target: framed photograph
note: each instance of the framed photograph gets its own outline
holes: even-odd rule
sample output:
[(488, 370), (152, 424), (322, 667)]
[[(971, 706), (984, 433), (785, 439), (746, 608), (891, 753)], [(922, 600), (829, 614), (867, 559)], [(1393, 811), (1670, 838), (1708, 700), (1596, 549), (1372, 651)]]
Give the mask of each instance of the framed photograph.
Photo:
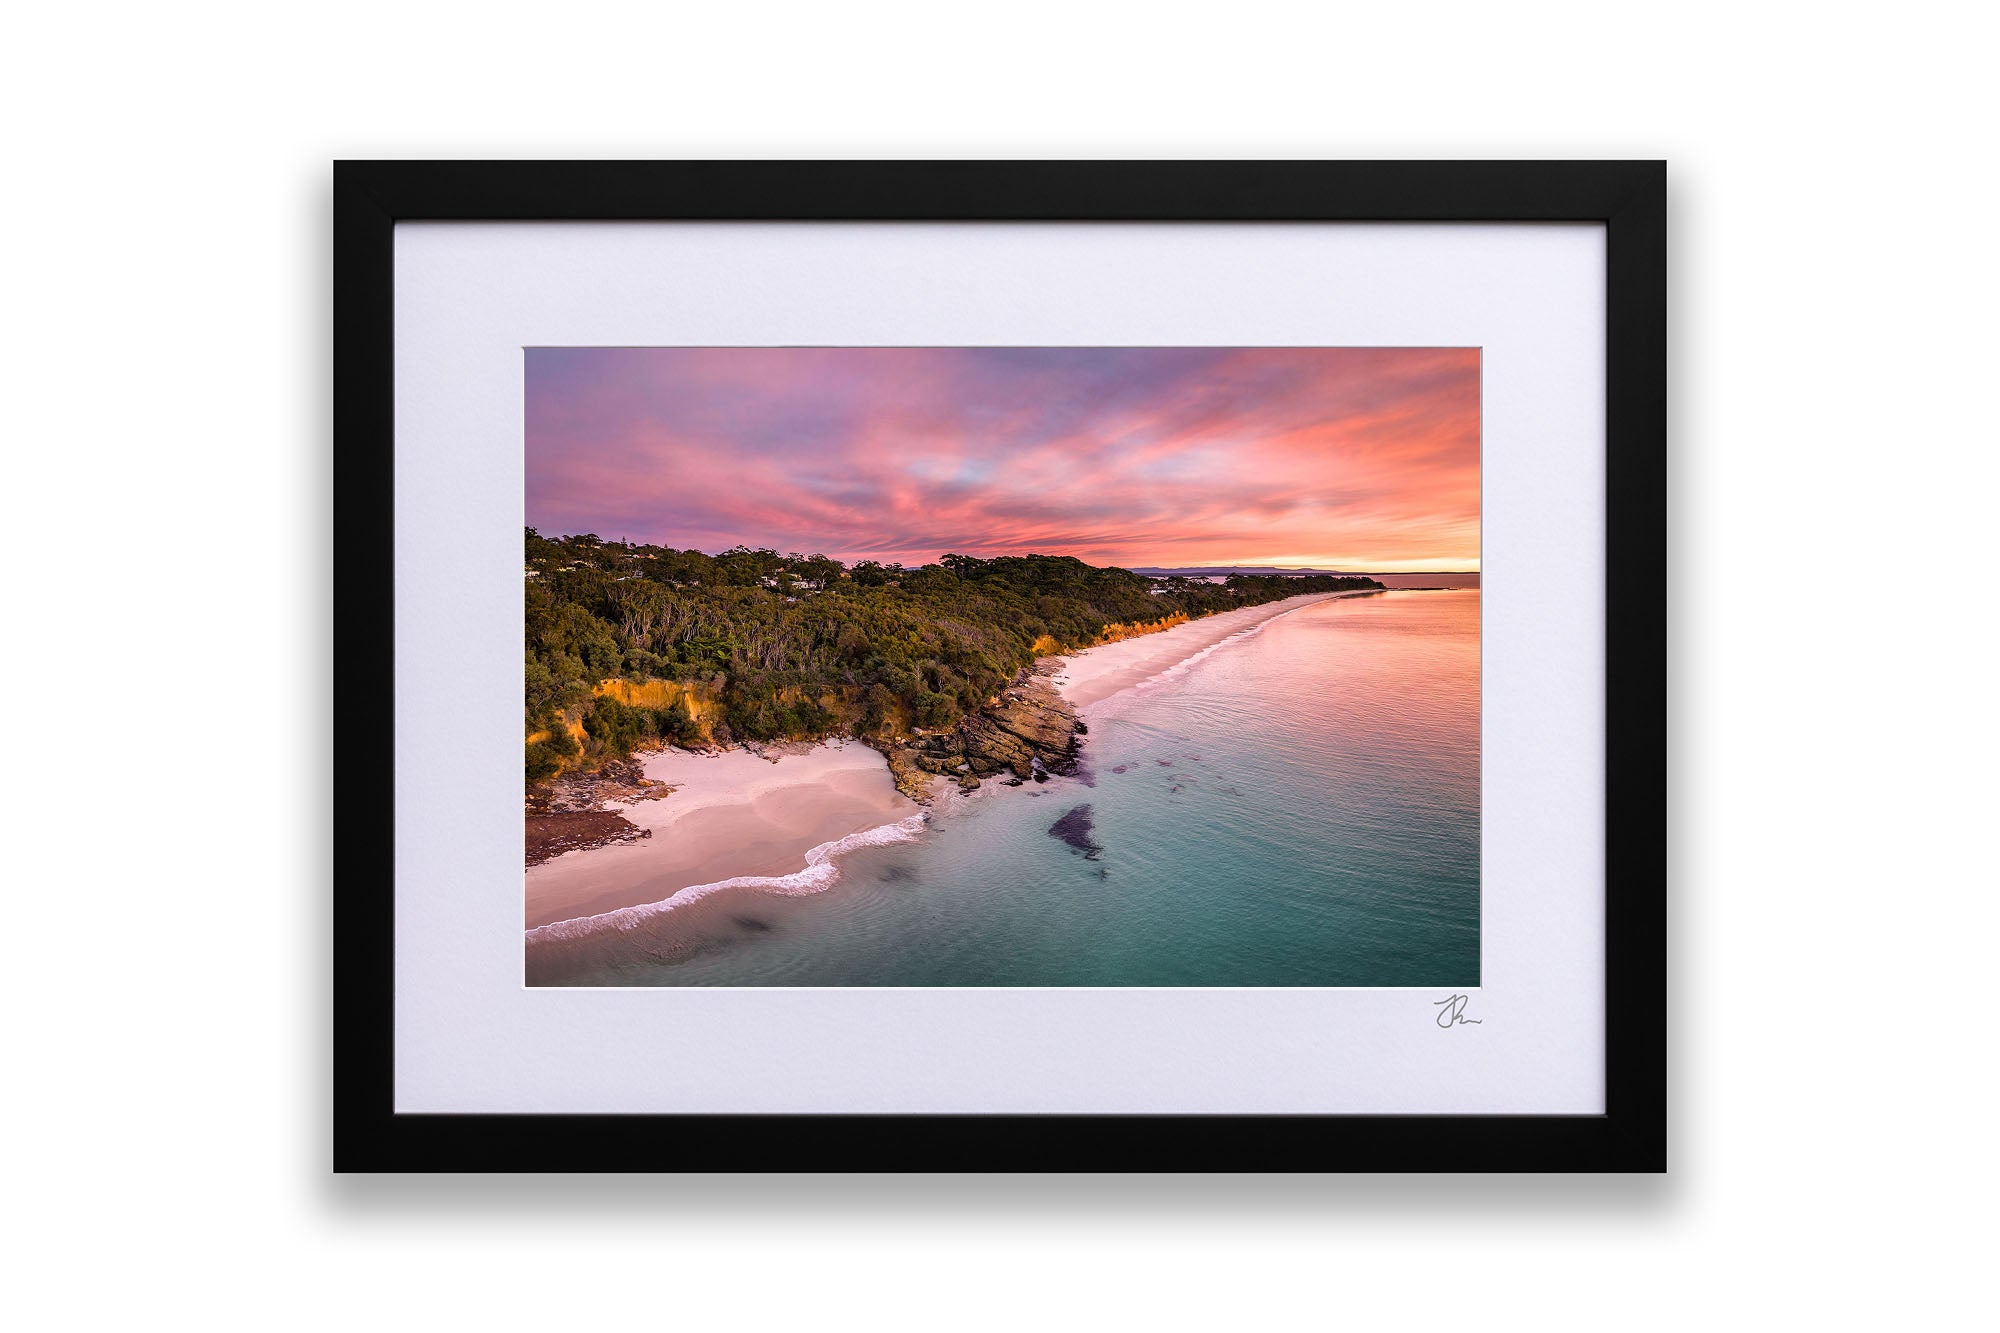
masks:
[(1660, 162), (353, 163), (336, 165), (336, 1170), (1030, 1170), (1077, 1163), (1095, 1170), (1665, 1170), (1665, 168)]

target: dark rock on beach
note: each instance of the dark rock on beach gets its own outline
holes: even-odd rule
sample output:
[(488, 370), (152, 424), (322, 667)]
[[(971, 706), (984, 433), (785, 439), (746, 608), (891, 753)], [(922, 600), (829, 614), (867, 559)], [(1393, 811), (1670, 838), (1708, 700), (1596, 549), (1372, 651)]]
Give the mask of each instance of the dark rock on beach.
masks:
[(533, 785), (526, 791), (526, 813), (531, 816), (594, 812), (601, 812), (606, 802), (663, 799), (676, 790), (672, 785), (647, 779), (639, 759), (626, 758), (607, 762), (596, 770), (567, 773), (549, 782)]
[(628, 758), (605, 763), (596, 771), (567, 773), (549, 782), (533, 785), (526, 791), (525, 850), (528, 867), (567, 852), (651, 837), (651, 833), (605, 807), (609, 803), (664, 799), (676, 789), (671, 785), (645, 778), (640, 760)]
[(532, 866), (566, 852), (651, 837), (651, 830), (640, 828), (616, 813), (605, 811), (561, 811), (542, 814), (531, 814), (526, 817), (526, 864)]

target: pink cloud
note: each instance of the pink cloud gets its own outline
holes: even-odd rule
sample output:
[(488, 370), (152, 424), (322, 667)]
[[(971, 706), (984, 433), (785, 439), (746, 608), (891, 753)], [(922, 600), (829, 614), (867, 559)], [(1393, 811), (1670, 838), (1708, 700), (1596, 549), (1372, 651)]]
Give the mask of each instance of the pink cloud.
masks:
[(528, 522), (548, 533), (588, 532), (712, 550), (737, 543), (918, 564), (950, 550), (983, 555), (1034, 550), (1120, 565), (1302, 563), (1358, 569), (1479, 567), (1479, 352), (1475, 349), (533, 349), (528, 354)]

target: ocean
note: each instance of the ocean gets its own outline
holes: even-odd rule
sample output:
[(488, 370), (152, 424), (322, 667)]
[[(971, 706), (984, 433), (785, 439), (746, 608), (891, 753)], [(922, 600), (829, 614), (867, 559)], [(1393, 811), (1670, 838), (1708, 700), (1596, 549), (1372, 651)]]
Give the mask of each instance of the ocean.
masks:
[(856, 839), (820, 873), (818, 893), (736, 895), (692, 950), (648, 951), (642, 938), (623, 939), (561, 984), (755, 986), (1478, 986), (1480, 979), (1480, 598), (1476, 576), (1424, 576), (1429, 588), (1311, 603), (1257, 625), (1088, 708), (1083, 773), (1013, 788), (994, 781), (883, 840)]

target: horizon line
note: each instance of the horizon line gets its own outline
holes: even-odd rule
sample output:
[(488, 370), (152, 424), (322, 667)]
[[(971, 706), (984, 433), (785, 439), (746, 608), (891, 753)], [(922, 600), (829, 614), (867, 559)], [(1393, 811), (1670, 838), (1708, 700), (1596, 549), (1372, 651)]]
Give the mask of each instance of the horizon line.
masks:
[[(1383, 563), (1351, 562), (1340, 564), (1296, 564), (1273, 561), (1213, 561), (1173, 564), (1143, 562), (1091, 565), (1095, 568), (1114, 568), (1135, 571), (1143, 569), (1174, 571), (1213, 569), (1256, 570), (1316, 573), (1481, 574), (1479, 567), (1391, 569), (1386, 565), (1409, 563), (1406, 559), (1391, 558)], [(881, 564), (904, 563), (900, 561), (884, 561), (871, 554), (842, 557), (821, 551), (779, 552), (775, 546), (754, 546), (742, 541), (711, 551), (698, 546), (679, 547), (664, 541), (635, 540), (627, 536), (608, 537), (593, 533), (566, 533), (552, 538), (538, 532), (531, 523), (523, 526), (547, 540), (560, 542), (590, 537), (602, 544), (657, 548), (665, 550), (694, 550), (713, 559), (731, 549), (762, 550), (785, 556), (826, 557), (848, 566), (872, 559)], [(1026, 548), (994, 554), (975, 555), (963, 550), (942, 550), (923, 563), (936, 564), (949, 554), (984, 560), (1038, 556), (1075, 559), (1089, 566), (1091, 561), (1062, 552)]]

